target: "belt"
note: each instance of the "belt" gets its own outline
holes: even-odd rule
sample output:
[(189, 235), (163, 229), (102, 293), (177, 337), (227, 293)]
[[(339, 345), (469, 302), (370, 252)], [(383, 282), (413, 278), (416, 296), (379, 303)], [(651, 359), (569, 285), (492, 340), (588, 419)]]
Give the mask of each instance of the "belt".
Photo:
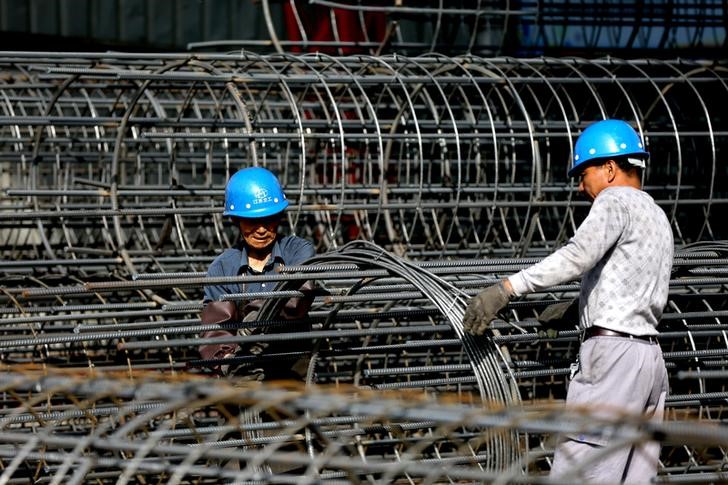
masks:
[(620, 332), (596, 326), (585, 328), (584, 335), (584, 341), (592, 337), (599, 336), (619, 337), (633, 339), (637, 339), (652, 343), (657, 343), (657, 338), (653, 335), (645, 335), (641, 336), (628, 334), (629, 333)]

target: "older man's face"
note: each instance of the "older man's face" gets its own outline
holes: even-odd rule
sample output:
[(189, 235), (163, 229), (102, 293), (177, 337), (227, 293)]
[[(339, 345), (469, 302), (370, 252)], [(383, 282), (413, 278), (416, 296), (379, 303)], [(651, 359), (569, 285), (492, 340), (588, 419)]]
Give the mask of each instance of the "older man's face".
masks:
[(280, 221), (280, 216), (279, 214), (264, 218), (238, 218), (238, 224), (243, 238), (248, 246), (255, 250), (260, 251), (270, 247), (276, 239), (277, 231)]

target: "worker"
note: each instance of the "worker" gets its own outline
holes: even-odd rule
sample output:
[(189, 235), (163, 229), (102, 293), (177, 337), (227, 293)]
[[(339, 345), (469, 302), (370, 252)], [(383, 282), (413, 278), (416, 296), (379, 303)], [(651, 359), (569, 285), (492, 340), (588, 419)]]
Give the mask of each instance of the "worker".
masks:
[[(566, 405), (590, 406), (594, 410), (617, 410), (642, 414), (650, 419), (662, 420), (668, 387), (667, 373), (660, 347), (657, 342), (657, 327), (667, 300), (674, 251), (672, 231), (665, 213), (641, 187), (642, 173), (649, 156), (639, 136), (631, 126), (622, 120), (609, 119), (590, 124), (577, 139), (574, 149), (573, 164), (567, 175), (579, 178), (579, 191), (592, 202), (589, 214), (566, 244), (541, 261), (487, 288), (469, 302), (463, 321), (465, 332), (481, 335), (513, 297), (539, 291), (581, 278), (578, 306), (578, 324), (583, 333), (578, 362), (579, 366), (569, 384)], [(602, 483), (648, 483), (657, 473), (660, 444), (648, 441), (632, 447), (618, 447), (608, 454), (603, 451), (611, 444), (608, 436), (566, 435), (556, 448), (550, 476)], [(576, 323), (568, 320), (569, 302), (562, 302), (545, 310), (538, 319), (555, 330)]]
[[(239, 171), (232, 176), (226, 186), (224, 216), (229, 216), (239, 232), (239, 237), (234, 247), (229, 248), (213, 260), (207, 271), (207, 277), (274, 274), (283, 266), (299, 265), (315, 254), (313, 244), (297, 236), (279, 236), (278, 229), (288, 202), (276, 176), (266, 168), (250, 167)], [(257, 343), (243, 348), (236, 344), (208, 344), (200, 346), (199, 351), (204, 360), (216, 360), (253, 355), (259, 358), (250, 365), (213, 365), (213, 369), (220, 374), (243, 374), (256, 380), (301, 378), (305, 376), (308, 359), (300, 353), (308, 344), (282, 341), (272, 345)], [(206, 285), (204, 292), (204, 303), (201, 320), (204, 325), (256, 320), (263, 299), (244, 300), (238, 303), (231, 301), (219, 301), (222, 295), (272, 291), (274, 284), (262, 282), (236, 283)], [(284, 319), (294, 321), (305, 317), (313, 301), (311, 296), (288, 299), (280, 315)], [(292, 324), (270, 328), (266, 332), (299, 331), (310, 330), (310, 325)], [(217, 329), (202, 333), (202, 338), (232, 336), (231, 330)], [(249, 329), (243, 329), (239, 332), (245, 336), (254, 333)], [(311, 289), (306, 282), (302, 290)]]

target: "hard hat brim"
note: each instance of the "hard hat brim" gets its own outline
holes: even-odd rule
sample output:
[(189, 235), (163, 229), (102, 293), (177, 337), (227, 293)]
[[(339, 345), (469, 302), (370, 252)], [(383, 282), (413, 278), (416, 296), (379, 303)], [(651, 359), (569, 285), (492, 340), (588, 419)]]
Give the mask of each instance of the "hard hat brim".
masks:
[(258, 209), (230, 210), (226, 210), (223, 212), (223, 216), (238, 217), (248, 219), (256, 219), (269, 217), (278, 214), (282, 214), (290, 203), (285, 199), (284, 199), (274, 207), (269, 206)]
[(641, 152), (639, 153), (633, 153), (626, 155), (621, 154), (610, 156), (597, 157), (589, 159), (572, 167), (567, 173), (568, 177), (578, 177), (587, 167), (601, 164), (617, 158), (638, 158), (643, 160), (643, 165), (639, 165), (629, 162), (636, 167), (644, 168), (648, 159), (649, 161), (649, 152)]

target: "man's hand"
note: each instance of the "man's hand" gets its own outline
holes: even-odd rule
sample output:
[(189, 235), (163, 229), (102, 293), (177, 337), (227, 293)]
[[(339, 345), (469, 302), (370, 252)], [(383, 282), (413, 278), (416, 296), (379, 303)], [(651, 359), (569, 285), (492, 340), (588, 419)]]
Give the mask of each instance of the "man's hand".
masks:
[(578, 324), (579, 314), (579, 302), (577, 298), (570, 301), (549, 305), (538, 315), (537, 319), (542, 327), (537, 331), (539, 338), (548, 338), (553, 339), (558, 337), (559, 331)]
[(255, 310), (251, 311), (249, 311), (243, 318), (243, 322), (248, 322), (257, 321), (259, 316), (259, 311)]
[(554, 339), (558, 338), (559, 334), (559, 330), (554, 328), (541, 328), (537, 331), (537, 335), (539, 339)]
[[(217, 325), (236, 321), (238, 317), (235, 303), (231, 301), (216, 301), (207, 303), (203, 309), (200, 317), (202, 325)], [(240, 347), (236, 344), (231, 343), (219, 344), (212, 343), (199, 346), (198, 350), (202, 359), (207, 360), (219, 359), (227, 355), (234, 355)], [(206, 331), (201, 334), (201, 338), (229, 337), (233, 335), (232, 331), (220, 328)]]
[(482, 335), (490, 325), (492, 321), (501, 310), (506, 307), (510, 299), (510, 295), (503, 282), (501, 282), (487, 288), (470, 300), (463, 319), (463, 327), (465, 332), (475, 335)]
[[(219, 371), (222, 376), (229, 376), (231, 371), (231, 367), (233, 367), (229, 364), (219, 365)], [(226, 359), (233, 358), (237, 355), (231, 353), (224, 356), (223, 359)]]

